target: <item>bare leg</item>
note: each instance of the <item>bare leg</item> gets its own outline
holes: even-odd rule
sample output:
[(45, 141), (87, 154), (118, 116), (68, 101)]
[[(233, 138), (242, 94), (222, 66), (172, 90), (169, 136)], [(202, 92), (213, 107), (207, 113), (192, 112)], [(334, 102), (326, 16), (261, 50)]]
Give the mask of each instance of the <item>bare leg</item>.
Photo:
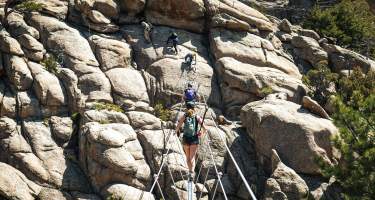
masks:
[(194, 171), (195, 167), (195, 158), (198, 147), (198, 145), (194, 144), (192, 145), (190, 145), (190, 150), (189, 148), (190, 152), (189, 155), (189, 159), (191, 163), (191, 169), (188, 169), (192, 172)]
[(188, 167), (189, 171), (190, 172), (192, 168), (192, 164), (190, 158), (190, 147), (191, 146), (184, 144), (183, 148), (185, 153)]

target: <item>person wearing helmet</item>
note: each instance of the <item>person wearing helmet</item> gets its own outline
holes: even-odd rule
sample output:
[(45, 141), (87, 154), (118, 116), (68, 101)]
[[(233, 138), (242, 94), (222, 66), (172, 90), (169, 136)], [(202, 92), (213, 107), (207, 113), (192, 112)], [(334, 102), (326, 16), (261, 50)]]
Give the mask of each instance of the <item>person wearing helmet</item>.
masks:
[(188, 53), (185, 57), (185, 64), (187, 64), (190, 70), (192, 68), (193, 60), (195, 65), (196, 63), (196, 53)]
[(173, 47), (174, 47), (176, 55), (178, 53), (178, 49), (177, 47), (179, 40), (178, 35), (177, 37), (177, 33), (173, 32), (168, 38), (167, 40), (167, 44), (168, 46), (169, 42), (172, 42)]
[[(183, 148), (187, 159), (187, 163), (189, 171), (189, 179), (192, 180), (195, 167), (195, 158), (199, 143), (199, 138), (206, 130), (203, 124), (203, 121), (201, 117), (196, 114), (195, 110), (195, 106), (194, 102), (188, 102), (186, 106), (186, 110), (184, 115), (179, 118), (176, 128), (175, 132), (179, 138), (180, 134), (180, 130), (183, 126)], [(203, 127), (201, 132), (199, 132), (199, 126)]]
[(183, 98), (185, 102), (185, 104), (186, 106), (188, 102), (191, 102), (195, 104), (195, 102), (199, 101), (199, 95), (198, 97), (197, 92), (189, 82), (188, 85), (187, 89), (185, 89)]

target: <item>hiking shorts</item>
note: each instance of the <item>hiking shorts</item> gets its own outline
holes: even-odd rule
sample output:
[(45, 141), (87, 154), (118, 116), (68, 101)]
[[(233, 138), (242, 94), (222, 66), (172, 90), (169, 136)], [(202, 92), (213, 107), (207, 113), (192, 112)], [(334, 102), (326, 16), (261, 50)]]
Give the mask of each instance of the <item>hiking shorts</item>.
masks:
[(183, 136), (183, 144), (188, 145), (195, 145), (193, 144), (198, 145), (199, 143), (199, 139), (198, 135), (191, 137), (187, 137)]

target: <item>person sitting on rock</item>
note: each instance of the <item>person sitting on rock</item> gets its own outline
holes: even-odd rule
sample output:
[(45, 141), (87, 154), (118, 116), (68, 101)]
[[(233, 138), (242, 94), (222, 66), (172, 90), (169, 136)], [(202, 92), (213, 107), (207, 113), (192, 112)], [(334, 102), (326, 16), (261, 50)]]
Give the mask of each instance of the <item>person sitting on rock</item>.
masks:
[[(193, 102), (189, 102), (186, 106), (187, 108), (184, 115), (179, 118), (176, 128), (175, 132), (179, 138), (180, 134), (180, 130), (183, 124), (183, 148), (187, 159), (187, 163), (189, 171), (189, 180), (193, 181), (193, 175), (195, 167), (195, 158), (197, 151), (199, 143), (199, 138), (206, 130), (203, 124), (203, 122), (202, 118), (195, 113), (195, 105)], [(199, 124), (202, 128), (202, 130), (200, 133), (199, 130)]]
[(178, 53), (178, 49), (177, 47), (179, 40), (177, 35), (178, 34), (174, 32), (168, 37), (167, 41), (167, 45), (170, 43), (168, 42), (172, 42), (173, 47), (174, 47), (176, 55)]
[(196, 63), (196, 53), (189, 53), (185, 56), (184, 60), (185, 58), (185, 62), (183, 63), (187, 64), (187, 65), (189, 68), (190, 69), (192, 68), (193, 60), (195, 65)]
[(144, 36), (145, 40), (149, 43), (151, 43), (151, 37), (152, 25), (144, 21), (142, 22), (141, 23), (144, 29)]
[(183, 98), (185, 102), (186, 106), (187, 104), (187, 103), (191, 102), (195, 103), (195, 102), (199, 101), (199, 97), (196, 90), (194, 89), (190, 83), (188, 83), (188, 85), (187, 89), (185, 89)]

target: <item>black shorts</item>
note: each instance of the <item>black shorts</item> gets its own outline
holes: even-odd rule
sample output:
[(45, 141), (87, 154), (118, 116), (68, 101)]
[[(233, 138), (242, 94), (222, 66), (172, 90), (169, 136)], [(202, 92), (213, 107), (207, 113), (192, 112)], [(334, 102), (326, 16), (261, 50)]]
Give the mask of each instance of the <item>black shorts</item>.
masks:
[(187, 137), (183, 136), (183, 144), (188, 145), (195, 145), (193, 144), (198, 145), (199, 143), (199, 139), (198, 135), (191, 137)]

